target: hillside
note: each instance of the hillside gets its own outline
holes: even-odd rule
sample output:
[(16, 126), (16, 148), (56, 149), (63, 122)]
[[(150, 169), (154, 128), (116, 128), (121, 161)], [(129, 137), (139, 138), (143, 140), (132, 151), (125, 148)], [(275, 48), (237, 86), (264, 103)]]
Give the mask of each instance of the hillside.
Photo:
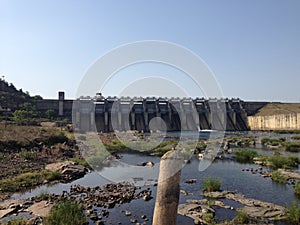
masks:
[(11, 82), (10, 84), (6, 81), (2, 79), (0, 79), (0, 110), (5, 111), (8, 109), (11, 111), (13, 111), (17, 109), (21, 109), (24, 107), (24, 103), (30, 103), (35, 99), (43, 99), (39, 96), (37, 96), (31, 97), (28, 92), (23, 92), (22, 89), (17, 90), (17, 89)]

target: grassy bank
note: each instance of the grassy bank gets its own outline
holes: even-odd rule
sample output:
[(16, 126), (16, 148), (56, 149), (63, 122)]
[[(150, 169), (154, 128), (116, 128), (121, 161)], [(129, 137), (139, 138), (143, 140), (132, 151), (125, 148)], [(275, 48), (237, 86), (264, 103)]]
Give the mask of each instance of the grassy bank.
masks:
[(38, 172), (34, 172), (24, 173), (20, 174), (13, 178), (9, 178), (0, 180), (0, 192), (14, 192), (26, 189), (42, 184), (46, 181), (46, 182), (50, 182), (55, 180), (59, 180), (61, 178), (61, 174), (58, 172), (52, 172), (44, 170), (45, 171)]

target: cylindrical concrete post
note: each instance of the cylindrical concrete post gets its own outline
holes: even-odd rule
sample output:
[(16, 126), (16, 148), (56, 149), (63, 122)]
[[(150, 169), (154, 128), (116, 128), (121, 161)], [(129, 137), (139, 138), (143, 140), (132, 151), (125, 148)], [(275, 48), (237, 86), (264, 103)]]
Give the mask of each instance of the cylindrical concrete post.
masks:
[(179, 201), (180, 189), (179, 185), (182, 165), (182, 160), (177, 151), (173, 150), (163, 155), (160, 162), (160, 167), (156, 199), (153, 218), (153, 225), (175, 225), (176, 223), (178, 203)]

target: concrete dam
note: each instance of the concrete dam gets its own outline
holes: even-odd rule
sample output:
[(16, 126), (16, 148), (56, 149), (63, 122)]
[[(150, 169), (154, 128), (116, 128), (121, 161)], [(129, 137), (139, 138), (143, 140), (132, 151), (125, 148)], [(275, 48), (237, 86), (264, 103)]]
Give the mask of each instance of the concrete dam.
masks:
[[(111, 132), (115, 130), (123, 131), (134, 130), (148, 132), (152, 130), (177, 131), (183, 131), (213, 130), (244, 131), (250, 129), (247, 120), (247, 116), (265, 104), (255, 104), (247, 103), (238, 99), (210, 99), (198, 98), (194, 99), (190, 98), (161, 98), (147, 97), (149, 98), (109, 97), (106, 98), (99, 96), (93, 99), (82, 99), (74, 100), (72, 112), (73, 124), (76, 129), (83, 131), (95, 131), (95, 129), (99, 132)], [(65, 112), (62, 98), (58, 110), (61, 114)]]

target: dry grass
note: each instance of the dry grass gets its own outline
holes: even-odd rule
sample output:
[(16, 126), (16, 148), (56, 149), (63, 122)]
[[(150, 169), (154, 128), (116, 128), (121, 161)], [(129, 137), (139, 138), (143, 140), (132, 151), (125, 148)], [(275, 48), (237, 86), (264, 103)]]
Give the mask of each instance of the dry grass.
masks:
[(256, 116), (267, 116), (283, 114), (298, 113), (300, 113), (300, 103), (269, 103), (266, 105), (258, 111), (259, 112), (254, 115)]
[(38, 137), (43, 138), (45, 138), (56, 135), (61, 131), (57, 128), (49, 127), (27, 126), (23, 126), (9, 125), (5, 126), (4, 124), (0, 124), (0, 141), (16, 141), (25, 142), (34, 140)]

